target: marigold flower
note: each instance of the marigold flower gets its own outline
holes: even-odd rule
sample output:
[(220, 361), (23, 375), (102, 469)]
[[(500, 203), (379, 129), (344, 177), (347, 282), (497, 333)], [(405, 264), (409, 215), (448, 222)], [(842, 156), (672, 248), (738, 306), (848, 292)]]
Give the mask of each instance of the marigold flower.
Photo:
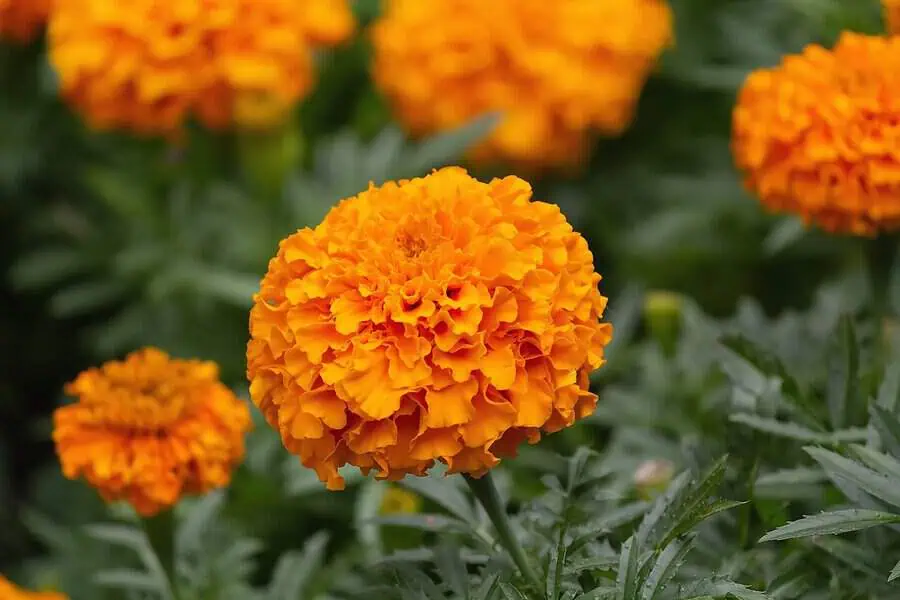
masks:
[(68, 600), (67, 596), (63, 594), (55, 592), (32, 592), (24, 590), (15, 585), (2, 575), (0, 575), (0, 599), (5, 600)]
[(21, 43), (29, 42), (42, 30), (47, 20), (50, 10), (50, 0), (0, 0), (0, 39), (6, 39)]
[(745, 172), (745, 184), (772, 211), (794, 213), (830, 232), (868, 235), (900, 227), (900, 97), (900, 38), (876, 37), (844, 32), (832, 51), (817, 45), (808, 45), (801, 54), (786, 57), (780, 66), (751, 72), (740, 93), (733, 117), (733, 148), (737, 165)]
[(63, 96), (97, 129), (124, 128), (144, 133), (176, 134), (188, 118), (195, 117), (210, 128), (223, 128), (231, 125), (257, 127), (262, 116), (269, 125), (279, 122), (286, 112), (310, 90), (314, 79), (311, 52), (314, 47), (339, 43), (349, 37), (355, 25), (347, 0), (180, 0), (176, 3), (153, 0), (67, 0), (56, 5), (49, 23), (49, 54), (61, 80)]
[(251, 397), (286, 445), (332, 489), (344, 488), (338, 468), (348, 463), (392, 481), (409, 474), (422, 475), (438, 460), (448, 464), (450, 473), (483, 474), (524, 441), (537, 442), (541, 431), (554, 432), (593, 412), (598, 397), (588, 391), (588, 374), (603, 364), (604, 347), (612, 337), (611, 325), (599, 321), (608, 300), (596, 289), (599, 280), (587, 242), (571, 228), (557, 206), (531, 200), (531, 187), (514, 176), (482, 183), (455, 167), (442, 169), (426, 177), (374, 187), (338, 204), (316, 229), (305, 228), (283, 240), (262, 281), (251, 312), (248, 363)]
[(403, 488), (392, 485), (384, 492), (381, 504), (379, 508), (379, 514), (383, 515), (402, 514), (411, 514), (418, 513), (421, 507), (422, 501), (420, 496)]
[(473, 151), (472, 158), (481, 161), (505, 160), (527, 168), (578, 163), (585, 153), (592, 129), (615, 136), (630, 123), (638, 96), (661, 51), (672, 41), (672, 15), (665, 0), (458, 0), (388, 0), (383, 17), (373, 25), (374, 78), (393, 105), (398, 117), (415, 136), (451, 129), (487, 112), (502, 112), (506, 115), (488, 139)]
[(156, 348), (146, 348), (129, 354), (124, 361), (112, 361), (83, 372), (65, 388), (78, 401), (55, 410), (53, 436), (64, 474), (71, 479), (83, 476), (108, 501), (127, 499), (141, 515), (150, 516), (175, 504), (184, 493), (199, 494), (228, 484), (232, 471), (245, 454), (243, 438), (251, 424), (248, 407), (218, 380), (218, 366), (211, 362), (174, 359)]

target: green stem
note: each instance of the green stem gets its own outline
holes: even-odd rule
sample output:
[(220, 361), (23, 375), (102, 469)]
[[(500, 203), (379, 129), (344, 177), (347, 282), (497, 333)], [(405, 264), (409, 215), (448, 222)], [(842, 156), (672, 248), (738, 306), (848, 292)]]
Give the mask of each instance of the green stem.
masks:
[(891, 317), (891, 304), (890, 300), (891, 282), (898, 251), (898, 236), (894, 234), (882, 234), (872, 240), (867, 240), (864, 252), (869, 279), (871, 298), (871, 312), (875, 327), (876, 351), (876, 372), (880, 372), (884, 365), (887, 341), (885, 332), (887, 319)]
[(465, 480), (476, 498), (484, 508), (496, 529), (500, 542), (507, 551), (525, 579), (539, 591), (541, 588), (540, 579), (530, 565), (523, 549), (514, 534), (506, 511), (490, 472), (477, 479), (468, 475), (464, 475)]
[(178, 600), (176, 585), (175, 556), (175, 523), (173, 510), (165, 510), (152, 517), (146, 517), (142, 519), (144, 529), (150, 544), (162, 566), (168, 579), (173, 599)]

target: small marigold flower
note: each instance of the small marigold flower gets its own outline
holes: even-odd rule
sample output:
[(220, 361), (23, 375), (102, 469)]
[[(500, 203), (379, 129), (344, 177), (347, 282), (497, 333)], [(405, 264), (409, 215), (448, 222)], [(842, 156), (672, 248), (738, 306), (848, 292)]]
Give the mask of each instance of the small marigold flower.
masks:
[(349, 463), (393, 481), (407, 474), (422, 475), (438, 460), (448, 464), (450, 473), (483, 474), (524, 441), (537, 442), (541, 433), (563, 429), (594, 410), (598, 398), (588, 390), (588, 374), (604, 363), (604, 347), (613, 335), (611, 325), (599, 321), (608, 300), (596, 289), (599, 280), (587, 242), (571, 228), (557, 206), (531, 200), (531, 186), (514, 176), (482, 183), (455, 167), (440, 170), (426, 177), (374, 187), (338, 204), (316, 229), (303, 229), (283, 240), (265, 275), (251, 311), (248, 374), (252, 399), (291, 450), (333, 490), (345, 486), (337, 468)]
[(55, 410), (53, 436), (64, 475), (72, 479), (82, 476), (108, 501), (128, 500), (141, 515), (150, 516), (175, 504), (184, 493), (199, 494), (228, 484), (232, 471), (244, 455), (244, 436), (251, 423), (248, 407), (218, 380), (218, 366), (211, 362), (173, 359), (159, 349), (147, 348), (128, 355), (124, 361), (112, 361), (83, 372), (66, 387), (66, 393), (77, 398), (76, 402)]
[(18, 587), (1, 574), (0, 576), (0, 600), (68, 600), (67, 596), (63, 594), (55, 592), (32, 592), (24, 590)]
[(314, 79), (311, 52), (315, 46), (333, 45), (347, 39), (355, 26), (347, 0), (180, 0), (172, 3), (153, 0), (66, 0), (55, 7), (49, 23), (49, 53), (60, 78), (63, 96), (97, 129), (124, 128), (151, 134), (170, 134), (179, 132), (187, 118), (196, 118), (210, 128), (249, 127), (277, 124), (294, 104), (308, 93)]
[(411, 514), (418, 513), (421, 507), (422, 501), (420, 496), (403, 488), (392, 485), (384, 493), (379, 510), (379, 514), (383, 515), (402, 514)]
[(770, 210), (796, 214), (830, 232), (868, 235), (900, 227), (900, 104), (900, 38), (876, 37), (844, 32), (832, 51), (817, 45), (807, 46), (801, 54), (786, 57), (780, 66), (751, 73), (740, 92), (733, 118), (733, 149), (737, 165), (744, 171), (746, 185)]
[(527, 168), (579, 163), (585, 153), (592, 129), (612, 136), (624, 130), (631, 120), (638, 96), (661, 51), (672, 41), (672, 15), (664, 0), (388, 0), (383, 17), (373, 26), (374, 79), (393, 105), (398, 117), (415, 136), (451, 129), (487, 112), (502, 112), (506, 115), (486, 141), (475, 149), (471, 158), (481, 161), (505, 160)]
[(20, 43), (26, 43), (35, 38), (43, 28), (49, 15), (51, 0), (0, 0), (0, 39), (9, 40)]

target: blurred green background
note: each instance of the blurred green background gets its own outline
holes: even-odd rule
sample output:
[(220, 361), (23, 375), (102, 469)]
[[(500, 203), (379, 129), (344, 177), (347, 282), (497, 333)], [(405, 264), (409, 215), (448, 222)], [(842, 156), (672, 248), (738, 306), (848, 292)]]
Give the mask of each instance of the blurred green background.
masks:
[[(89, 131), (56, 97), (56, 83), (40, 40), (29, 47), (0, 46), (0, 410), (0, 571), (14, 570), (47, 552), (50, 523), (83, 523), (104, 514), (92, 491), (60, 478), (49, 439), (51, 410), (63, 401), (60, 387), (80, 370), (143, 345), (157, 345), (176, 355), (214, 359), (221, 364), (225, 381), (243, 391), (249, 300), (281, 236), (318, 221), (335, 201), (362, 190), (369, 181), (425, 174), (434, 166), (457, 163), (460, 151), (484, 126), (416, 144), (405, 139), (369, 79), (365, 26), (378, 12), (377, 1), (358, 1), (355, 8), (363, 30), (353, 42), (319, 56), (319, 84), (297, 111), (296, 127), (267, 136), (192, 131), (186, 148), (175, 151), (160, 142)], [(634, 124), (620, 139), (598, 140), (588, 169), (577, 177), (547, 176), (533, 182), (537, 198), (558, 203), (591, 245), (614, 316), (624, 323), (602, 387), (632, 367), (623, 348), (647, 336), (640, 317), (646, 290), (670, 290), (692, 298), (703, 314), (730, 318), (748, 296), (761, 319), (809, 307), (823, 284), (857, 274), (860, 259), (858, 242), (807, 231), (794, 218), (768, 215), (742, 188), (729, 151), (730, 114), (736, 93), (746, 74), (812, 42), (831, 43), (842, 29), (882, 32), (878, 0), (673, 0), (677, 40), (644, 91)], [(227, 510), (246, 531), (266, 542), (257, 578), (264, 581), (276, 555), (318, 529), (331, 528), (334, 537), (350, 536), (354, 494), (326, 495), (310, 475), (284, 456), (273, 433), (261, 426), (251, 435), (247, 462), (236, 476)], [(602, 444), (609, 437), (601, 418), (555, 437), (547, 444), (564, 449), (580, 443)], [(55, 571), (49, 579), (69, 576)]]

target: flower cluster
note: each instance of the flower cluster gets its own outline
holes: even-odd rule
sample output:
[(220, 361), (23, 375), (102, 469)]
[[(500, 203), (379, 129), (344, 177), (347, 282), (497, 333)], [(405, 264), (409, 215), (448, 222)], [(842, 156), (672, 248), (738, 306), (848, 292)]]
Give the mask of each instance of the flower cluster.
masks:
[(0, 575), (0, 599), (5, 600), (68, 600), (65, 595), (55, 592), (32, 592), (24, 590), (16, 586), (2, 575)]
[(870, 235), (900, 227), (900, 84), (900, 38), (869, 36), (845, 32), (831, 51), (818, 45), (807, 46), (801, 54), (786, 57), (780, 66), (754, 72), (746, 79), (733, 114), (733, 149), (738, 166), (743, 170), (747, 187), (771, 210), (792, 212), (830, 232)]
[(665, 0), (447, 0), (389, 0), (382, 18), (373, 27), (374, 79), (392, 103), (398, 117), (413, 134), (422, 135), (453, 128), (487, 112), (502, 112), (505, 116), (490, 137), (474, 150), (473, 159), (484, 161), (503, 160), (525, 167), (572, 164), (583, 158), (591, 130), (617, 135), (630, 123), (637, 98), (660, 53), (672, 38), (672, 16)]
[(188, 118), (196, 118), (212, 129), (235, 125), (256, 127), (276, 122), (310, 89), (314, 77), (311, 51), (314, 46), (335, 44), (349, 37), (355, 25), (346, 0), (232, 0), (160, 2), (152, 0), (67, 0), (56, 5), (49, 23), (49, 50), (66, 98), (96, 129), (126, 128), (145, 133), (177, 134)]
[(0, 0), (0, 39), (8, 39), (16, 42), (23, 43), (30, 41), (41, 31), (47, 20), (50, 9), (51, 0)]
[(599, 279), (586, 241), (574, 231), (556, 205), (532, 201), (530, 185), (514, 176), (481, 183), (459, 168), (445, 168), (426, 177), (374, 187), (338, 204), (318, 227), (303, 229), (283, 240), (265, 275), (251, 311), (248, 374), (252, 399), (289, 448), (333, 490), (344, 487), (337, 468), (348, 463), (392, 480), (408, 474), (422, 475), (437, 459), (448, 464), (450, 473), (482, 474), (526, 440), (536, 443), (541, 431), (554, 432), (593, 412), (598, 398), (588, 390), (588, 374), (603, 364), (604, 347), (611, 339), (612, 327), (599, 321), (607, 302), (597, 289)]
[(218, 369), (215, 363), (173, 359), (157, 349), (149, 348), (130, 354), (124, 361), (113, 361), (81, 373), (66, 389), (66, 393), (77, 398), (77, 402), (61, 407), (55, 412), (53, 436), (64, 474), (71, 479), (82, 476), (108, 501), (123, 499), (129, 501), (140, 514), (148, 516), (175, 504), (184, 493), (202, 493), (228, 484), (232, 470), (242, 459), (244, 452), (243, 438), (251, 423), (248, 407), (218, 380)]

